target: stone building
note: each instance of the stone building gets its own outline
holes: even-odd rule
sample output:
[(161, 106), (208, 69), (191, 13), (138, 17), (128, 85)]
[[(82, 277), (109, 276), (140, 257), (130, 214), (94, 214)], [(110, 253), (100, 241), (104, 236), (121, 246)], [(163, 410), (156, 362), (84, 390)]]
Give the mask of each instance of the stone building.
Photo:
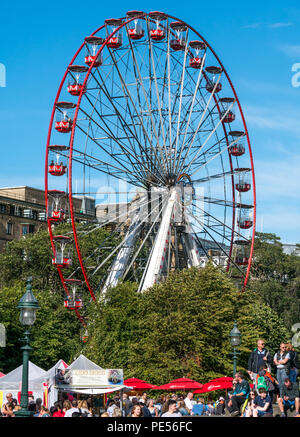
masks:
[[(0, 188), (0, 251), (3, 250), (8, 242), (36, 232), (40, 229), (47, 229), (47, 222), (45, 204), (45, 194), (44, 190), (34, 188), (25, 186), (15, 187)], [(89, 211), (82, 212), (83, 198), (73, 198), (75, 218), (84, 220), (88, 214), (88, 217), (95, 216), (95, 203), (93, 207), (89, 201)]]

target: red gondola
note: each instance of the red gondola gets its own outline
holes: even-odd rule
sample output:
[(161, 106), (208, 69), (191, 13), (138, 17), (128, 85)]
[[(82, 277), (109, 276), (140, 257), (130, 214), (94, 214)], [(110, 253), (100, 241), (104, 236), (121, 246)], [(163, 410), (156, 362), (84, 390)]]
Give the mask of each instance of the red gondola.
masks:
[(104, 39), (100, 37), (94, 36), (89, 36), (85, 38), (86, 47), (86, 51), (85, 62), (89, 67), (93, 64), (94, 69), (95, 68), (99, 67), (102, 63), (102, 51), (97, 57), (97, 53), (99, 50), (100, 46), (104, 43)]
[(218, 82), (219, 76), (220, 76), (222, 72), (222, 68), (220, 67), (210, 66), (205, 69), (206, 73), (206, 77), (207, 81), (206, 86), (206, 90), (211, 93), (217, 93), (221, 91), (222, 89), (222, 85), (219, 79), (219, 81)]
[(149, 16), (152, 20), (148, 23), (150, 23), (150, 38), (154, 41), (156, 42), (161, 41), (165, 38), (166, 34), (166, 29), (162, 26), (161, 22), (165, 20), (166, 20), (166, 15), (161, 12), (155, 11), (149, 13)]
[(228, 97), (224, 97), (219, 99), (220, 105), (220, 120), (221, 118), (223, 123), (232, 123), (235, 119), (235, 115), (232, 109), (235, 99), (233, 98)]
[(175, 51), (180, 51), (185, 50), (186, 44), (185, 34), (188, 27), (181, 22), (177, 21), (175, 22), (171, 22), (170, 24), (171, 30), (172, 28), (175, 33), (175, 38), (170, 39), (170, 47)]
[(56, 115), (55, 128), (58, 132), (63, 133), (68, 133), (72, 130), (73, 122), (73, 121), (71, 117), (71, 112), (76, 106), (76, 104), (69, 102), (57, 102), (56, 105)]
[(130, 19), (135, 18), (129, 23), (128, 32), (128, 37), (132, 40), (140, 40), (144, 35), (144, 30), (142, 25), (142, 21), (140, 17), (143, 15), (143, 11), (128, 11), (127, 14), (127, 19)]
[(189, 44), (191, 57), (190, 58), (189, 63), (190, 67), (194, 68), (195, 69), (200, 69), (202, 65), (204, 53), (205, 52), (206, 46), (202, 41), (194, 40), (196, 41), (191, 41)]
[(48, 172), (53, 176), (62, 176), (66, 173), (67, 169), (67, 159), (66, 152), (68, 149), (68, 147), (60, 145), (51, 145), (49, 146), (48, 165)]
[[(113, 49), (117, 49), (121, 47), (123, 42), (123, 37), (122, 30), (118, 30), (113, 36), (109, 38), (106, 45), (110, 48)], [(107, 32), (108, 36), (116, 30), (122, 23), (122, 19), (106, 19), (105, 22), (107, 28)]]
[(88, 67), (84, 66), (72, 65), (73, 66), (69, 66), (69, 80), (67, 90), (71, 95), (75, 96), (79, 96), (81, 92), (84, 93), (86, 92), (86, 88), (83, 85), (81, 80), (80, 82), (80, 75), (88, 71)]

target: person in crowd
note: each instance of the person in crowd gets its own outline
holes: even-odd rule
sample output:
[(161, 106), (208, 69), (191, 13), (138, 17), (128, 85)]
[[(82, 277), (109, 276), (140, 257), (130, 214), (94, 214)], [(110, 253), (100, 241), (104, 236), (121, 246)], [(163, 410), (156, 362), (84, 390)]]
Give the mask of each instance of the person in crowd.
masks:
[(79, 412), (78, 405), (78, 403), (76, 399), (74, 399), (71, 403), (71, 408), (67, 410), (64, 417), (74, 417), (72, 416), (74, 412)]
[(205, 415), (206, 410), (206, 406), (203, 398), (200, 398), (196, 401), (198, 402), (194, 405), (193, 406), (191, 415), (194, 416), (201, 416)]
[(299, 388), (297, 382), (291, 382), (289, 378), (286, 378), (280, 392), (280, 396), (278, 399), (278, 405), (280, 409), (281, 413), (281, 417), (287, 417), (287, 411), (293, 409), (291, 408), (295, 408), (295, 414), (299, 414), (300, 413), (299, 408)]
[(241, 372), (237, 372), (235, 375), (235, 380), (236, 378), (237, 383), (233, 392), (229, 393), (229, 399), (227, 402), (227, 408), (232, 416), (235, 416), (240, 415), (240, 409), (241, 407), (245, 402), (249, 395), (250, 389), (249, 383), (246, 380)]
[(37, 398), (36, 401), (36, 413), (34, 414), (37, 414), (37, 417), (40, 411), (41, 405), (42, 407), (42, 402), (43, 402), (41, 398)]
[(205, 415), (210, 416), (215, 414), (215, 406), (212, 398), (209, 395), (208, 400), (206, 406), (206, 410)]
[(5, 417), (15, 417), (14, 410), (15, 407), (13, 403), (12, 402), (9, 402), (5, 403), (2, 409), (2, 416)]
[(63, 402), (60, 400), (54, 403), (55, 408), (56, 406), (56, 410), (52, 415), (52, 417), (63, 417), (65, 416), (65, 412), (63, 408)]
[(92, 417), (92, 415), (90, 411), (89, 412), (88, 404), (86, 400), (80, 400), (78, 403), (78, 408), (82, 413), (86, 414), (86, 417)]
[(191, 392), (189, 392), (184, 400), (185, 405), (187, 408), (189, 412), (190, 415), (192, 410), (193, 409), (193, 405), (192, 401), (193, 397), (193, 393)]
[(170, 396), (168, 395), (164, 397), (164, 401), (161, 409), (161, 416), (168, 411), (169, 405)]
[(144, 403), (144, 402), (140, 400), (140, 402), (139, 402), (142, 408), (143, 416), (144, 417), (151, 417), (151, 414), (148, 408)]
[(154, 405), (158, 412), (158, 415), (160, 415), (163, 403), (162, 397), (158, 397), (156, 400), (155, 405)]
[(171, 400), (168, 401), (168, 411), (164, 413), (163, 413), (161, 417), (180, 417), (182, 416), (180, 412), (177, 411), (177, 406), (176, 401), (175, 401), (171, 399)]
[(6, 402), (2, 405), (1, 412), (4, 418), (5, 417), (7, 416), (7, 409), (5, 408), (8, 404), (12, 404), (13, 400), (13, 398), (12, 393), (7, 393), (6, 396)]
[(137, 404), (136, 404), (134, 405), (133, 406), (131, 412), (129, 416), (130, 417), (143, 417), (143, 413), (141, 405)]
[(186, 406), (184, 401), (181, 400), (177, 402), (177, 408), (179, 412), (180, 412), (182, 416), (189, 416), (191, 415)]
[(129, 413), (132, 406), (132, 402), (129, 399), (127, 393), (123, 393), (122, 401), (123, 405), (123, 414), (126, 418), (127, 417)]
[(253, 416), (254, 402), (255, 398), (259, 395), (258, 394), (256, 390), (251, 390), (249, 394), (248, 401), (243, 413), (243, 417), (251, 417)]
[(110, 400), (107, 407), (107, 411), (110, 417), (112, 417), (113, 412), (116, 407), (116, 404), (114, 400), (112, 399), (110, 399)]
[(271, 370), (272, 356), (269, 351), (265, 348), (265, 343), (263, 339), (259, 339), (257, 342), (257, 348), (254, 349), (251, 353), (248, 360), (248, 373), (251, 379), (252, 379), (255, 385), (257, 377), (256, 378), (260, 368), (263, 364), (267, 364), (268, 369), (269, 373)]
[(261, 366), (257, 375), (256, 380), (255, 387), (259, 388), (262, 387), (266, 389), (271, 398), (272, 404), (273, 402), (275, 390), (275, 380), (271, 374), (272, 373), (268, 372), (268, 367), (266, 363)]
[(118, 407), (117, 407), (113, 410), (112, 417), (122, 417), (122, 412), (120, 408)]
[(218, 400), (217, 404), (215, 408), (215, 415), (220, 416), (224, 416), (225, 414), (225, 401), (224, 397), (220, 397)]
[(277, 369), (276, 378), (278, 382), (279, 386), (280, 391), (281, 390), (284, 384), (285, 379), (289, 377), (288, 376), (290, 371), (290, 355), (288, 351), (287, 350), (286, 344), (282, 342), (280, 345), (280, 349), (279, 350), (274, 356), (273, 360), (275, 365)]
[(254, 400), (253, 417), (273, 417), (273, 413), (272, 402), (271, 398), (268, 394), (265, 388), (259, 388), (258, 391), (258, 396), (256, 396)]
[(171, 395), (171, 399), (176, 401), (177, 403), (178, 399), (178, 395), (175, 393)]
[(296, 381), (298, 374), (299, 363), (298, 354), (291, 343), (287, 343), (286, 346), (288, 352), (290, 356), (290, 365), (289, 378), (291, 382), (296, 382)]
[(42, 404), (39, 411), (39, 415), (36, 417), (50, 417), (50, 411), (43, 405)]
[(158, 417), (159, 412), (155, 405), (155, 403), (154, 399), (150, 399), (147, 401), (147, 405), (146, 405), (151, 415), (151, 417)]
[(140, 400), (142, 402), (146, 405), (147, 404), (148, 396), (147, 392), (143, 392)]
[(101, 417), (110, 417), (108, 413), (107, 412), (103, 412), (101, 415)]
[(72, 408), (72, 405), (70, 401), (69, 400), (65, 400), (63, 403), (63, 408), (64, 415), (65, 417), (66, 412)]

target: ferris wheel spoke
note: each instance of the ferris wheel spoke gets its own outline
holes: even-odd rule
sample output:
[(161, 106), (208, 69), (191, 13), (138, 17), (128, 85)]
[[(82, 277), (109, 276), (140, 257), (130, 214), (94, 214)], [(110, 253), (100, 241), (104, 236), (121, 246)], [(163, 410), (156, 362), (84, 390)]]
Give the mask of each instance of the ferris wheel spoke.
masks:
[[(190, 161), (187, 167), (187, 171), (191, 166), (192, 164), (199, 155), (202, 150), (206, 144), (221, 124), (225, 118), (232, 107), (233, 106), (233, 102), (228, 108), (227, 111), (222, 114), (222, 116), (214, 128), (205, 140), (204, 142), (199, 148), (198, 152), (197, 152), (195, 157)], [(194, 140), (194, 137), (191, 143), (192, 144)]]
[[(203, 163), (195, 170), (193, 172), (191, 176), (191, 177), (193, 176), (200, 170), (204, 167), (211, 163), (211, 162), (224, 153), (224, 151), (229, 149), (232, 146), (237, 143), (237, 140), (235, 140), (233, 141), (224, 147), (217, 153), (212, 156), (209, 160)], [(239, 137), (238, 139), (242, 138), (243, 137)]]
[(126, 94), (129, 98), (138, 119), (142, 128), (145, 139), (145, 141), (146, 145), (148, 141), (148, 143), (155, 157), (155, 164), (153, 168), (154, 168), (158, 171), (159, 171), (160, 176), (163, 180), (163, 176), (164, 170), (162, 169), (161, 160), (157, 155), (156, 149), (153, 145), (143, 121), (141, 114), (137, 109), (132, 96), (121, 73), (115, 60), (114, 54), (112, 54), (112, 58), (113, 60), (121, 82), (122, 83), (123, 91), (125, 90)]
[[(177, 157), (177, 149), (178, 145), (179, 133), (181, 117), (182, 101), (183, 87), (185, 78), (186, 62), (187, 55), (188, 51), (187, 44), (186, 44), (183, 64), (181, 78), (181, 85), (180, 92), (179, 107), (177, 121), (177, 125), (175, 141), (175, 145), (174, 162), (173, 169), (175, 166), (175, 157)], [(188, 33), (187, 31), (187, 35), (188, 37)]]
[(166, 174), (168, 173), (163, 155), (162, 150), (156, 128), (155, 122), (153, 118), (151, 107), (151, 106), (148, 99), (147, 93), (145, 89), (142, 77), (140, 71), (132, 45), (131, 46), (131, 51), (133, 62), (135, 66), (134, 71), (134, 73), (136, 77), (136, 83), (141, 85), (149, 116), (151, 123), (152, 130), (156, 139), (156, 144), (159, 151), (163, 166)]
[[(140, 186), (144, 186), (144, 180), (136, 175), (138, 174), (135, 173), (128, 168), (114, 156), (114, 160), (122, 167), (117, 167), (109, 162), (98, 160), (99, 164), (103, 164), (107, 167), (106, 172), (103, 167), (97, 168), (97, 166), (89, 164), (90, 167), (95, 169), (99, 171), (104, 171), (105, 173), (122, 180), (128, 182), (128, 175), (134, 176), (129, 181), (134, 185)], [(79, 125), (76, 126), (87, 136), (103, 151), (111, 157), (105, 148)], [(83, 162), (73, 157), (74, 161), (76, 161), (83, 165)], [(116, 169), (116, 174), (107, 169), (112, 168)], [(82, 152), (83, 157), (87, 155)], [(97, 158), (90, 157), (95, 160)]]
[[(153, 53), (153, 49), (151, 40), (149, 39), (150, 56), (151, 58), (152, 68), (154, 79), (156, 95), (157, 102), (159, 115), (161, 130), (161, 135), (162, 137), (165, 154), (165, 156), (166, 164), (168, 168), (168, 173), (170, 170), (168, 163), (169, 164), (168, 160), (167, 160), (168, 154), (166, 146), (165, 134), (164, 125), (164, 121), (162, 115), (162, 107), (159, 92), (157, 80), (157, 77), (155, 65)], [(149, 30), (148, 28), (148, 33), (150, 33)]]
[(144, 221), (145, 221), (150, 218), (150, 217), (156, 209), (158, 209), (160, 205), (159, 204), (149, 212), (146, 216), (142, 217), (139, 224), (137, 224), (136, 228), (126, 235), (125, 237), (119, 245), (105, 258), (105, 260), (100, 263), (94, 270), (92, 274), (93, 277), (102, 266), (103, 268), (103, 266), (124, 244), (133, 233), (134, 231), (135, 233), (136, 229), (141, 227)]
[[(134, 169), (135, 169), (137, 173), (141, 175), (140, 177), (142, 177), (141, 170), (136, 166), (143, 166), (143, 164), (139, 159), (138, 160), (136, 155), (132, 154), (132, 152), (128, 150), (128, 147), (120, 141), (120, 139), (115, 137), (112, 131), (109, 127), (105, 121), (103, 121), (103, 117), (102, 116), (102, 120), (106, 126), (108, 130), (108, 131), (102, 126), (98, 123), (92, 118), (90, 118), (91, 123), (92, 122), (98, 127), (111, 139), (116, 143), (119, 145), (120, 149), (123, 153), (123, 156), (127, 158), (127, 160), (121, 161), (123, 165), (128, 164)], [(113, 149), (109, 152), (111, 153), (110, 157), (116, 160), (116, 153)], [(87, 114), (81, 107), (80, 110), (86, 114)], [(145, 170), (147, 171), (147, 169), (145, 166)], [(106, 153), (108, 153), (107, 150)]]
[(196, 100), (197, 93), (203, 77), (202, 73), (205, 61), (206, 56), (206, 52), (203, 58), (201, 67), (199, 71), (197, 81), (194, 92), (192, 100), (189, 111), (187, 111), (183, 120), (183, 122), (185, 122), (187, 114), (189, 113), (188, 120), (187, 118), (186, 126), (184, 134), (182, 141), (182, 146), (181, 146), (179, 155), (177, 161), (176, 170), (175, 167), (175, 156), (174, 159), (174, 172), (178, 173), (178, 167), (180, 164), (180, 162), (185, 143), (186, 137), (190, 124), (191, 117), (193, 112), (194, 105)]
[[(243, 235), (237, 231), (233, 228), (227, 225), (223, 222), (211, 214), (204, 210), (202, 208), (195, 204), (193, 204), (194, 207), (198, 209), (208, 217), (214, 220), (218, 225), (228, 229), (230, 231), (229, 234), (232, 235), (232, 233), (233, 233), (242, 238), (243, 240), (248, 241), (248, 239)], [(231, 242), (231, 239), (226, 239), (230, 242)]]
[[(243, 276), (245, 275), (244, 271), (242, 270), (238, 264), (236, 264), (235, 260), (230, 257), (229, 255), (222, 246), (213, 236), (208, 230), (209, 229), (222, 236), (223, 238), (223, 235), (218, 233), (217, 231), (208, 226), (204, 223), (199, 221), (194, 215), (187, 210), (187, 213), (194, 219), (203, 227), (204, 226), (206, 232), (216, 245), (219, 249), (224, 255), (228, 259), (229, 259), (232, 264), (238, 269)], [(227, 241), (231, 242), (230, 240)]]
[[(214, 86), (213, 92), (211, 94), (208, 100), (204, 110), (200, 119), (197, 127), (190, 141), (189, 142), (189, 146), (181, 163), (181, 168), (182, 168), (185, 162), (185, 161), (189, 155), (189, 152), (197, 135), (198, 132), (202, 125), (204, 118), (209, 106), (215, 91), (217, 87), (221, 77), (221, 74), (220, 74)], [(211, 132), (213, 133), (215, 130), (215, 129)], [(227, 115), (226, 113), (225, 117)], [(185, 144), (182, 145), (185, 146)]]
[[(117, 108), (114, 102), (100, 73), (98, 69), (98, 73), (101, 81), (101, 85), (100, 83), (93, 73), (92, 74), (94, 78), (101, 90), (102, 90), (106, 97), (110, 102), (117, 116), (121, 121), (124, 132), (128, 131), (130, 135), (128, 138), (130, 141), (132, 137), (139, 147), (142, 152), (145, 153), (147, 159), (149, 159), (147, 152), (142, 146), (137, 135), (135, 123), (134, 123), (132, 117), (131, 119), (134, 132), (132, 131), (130, 127), (126, 121), (123, 117), (121, 113)], [(131, 143), (131, 147), (134, 152), (136, 152), (136, 151), (133, 145)], [(125, 108), (123, 108), (124, 112), (126, 112)]]

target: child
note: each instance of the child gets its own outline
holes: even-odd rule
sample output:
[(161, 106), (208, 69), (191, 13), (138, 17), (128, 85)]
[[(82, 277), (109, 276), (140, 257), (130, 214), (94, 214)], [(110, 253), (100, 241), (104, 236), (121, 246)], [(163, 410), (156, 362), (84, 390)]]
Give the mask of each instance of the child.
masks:
[(270, 395), (268, 395), (266, 389), (262, 388), (258, 389), (259, 394), (254, 400), (253, 418), (254, 417), (264, 417), (262, 416), (269, 417), (267, 416), (272, 417), (273, 415), (272, 403)]

